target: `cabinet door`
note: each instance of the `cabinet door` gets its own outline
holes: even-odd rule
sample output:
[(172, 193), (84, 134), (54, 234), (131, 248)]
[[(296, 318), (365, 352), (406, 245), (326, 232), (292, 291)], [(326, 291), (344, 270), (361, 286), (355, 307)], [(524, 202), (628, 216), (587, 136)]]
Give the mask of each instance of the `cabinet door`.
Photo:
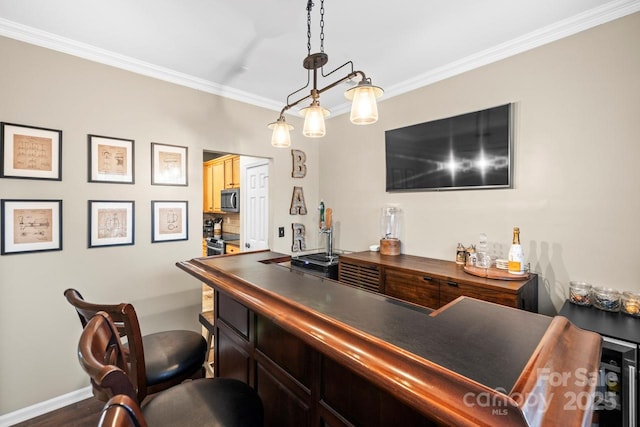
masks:
[(232, 159), (228, 158), (224, 160), (224, 189), (228, 189), (233, 188), (233, 172)]
[(216, 353), (214, 367), (216, 377), (220, 377), (233, 378), (251, 385), (251, 357), (248, 348), (237, 336), (232, 330), (225, 325), (222, 325), (216, 329), (215, 340)]
[(499, 291), (462, 283), (460, 283), (453, 281), (442, 281), (440, 288), (440, 304), (444, 305), (454, 300), (460, 296), (466, 296), (486, 301), (500, 304), (512, 307), (518, 307), (518, 299), (516, 294), (509, 294)]
[(321, 384), (321, 406), (322, 426), (340, 427), (354, 426), (385, 427), (390, 426), (433, 427), (437, 424), (431, 422), (416, 410), (407, 406), (389, 393), (381, 389), (365, 378), (355, 373), (344, 366), (323, 355), (322, 360), (322, 367), (319, 371), (322, 377)]
[(391, 296), (407, 301), (434, 309), (440, 307), (439, 281), (428, 275), (414, 273), (402, 270), (398, 270), (391, 268), (385, 268), (384, 277), (384, 294)]
[(239, 188), (240, 184), (239, 175), (239, 156), (233, 156), (224, 159), (224, 188), (227, 189), (235, 188)]
[(213, 211), (217, 212), (221, 212), (221, 197), (220, 192), (223, 188), (224, 182), (224, 163), (214, 163), (212, 170), (213, 180), (212, 191), (213, 207)]
[(233, 188), (239, 188), (240, 186), (240, 157), (235, 155), (232, 159), (232, 172)]
[(213, 212), (214, 208), (213, 201), (213, 165), (207, 162), (203, 164), (203, 212)]
[(339, 260), (339, 280), (340, 282), (355, 286), (376, 292), (382, 292), (380, 288), (380, 267), (376, 264), (361, 264)]

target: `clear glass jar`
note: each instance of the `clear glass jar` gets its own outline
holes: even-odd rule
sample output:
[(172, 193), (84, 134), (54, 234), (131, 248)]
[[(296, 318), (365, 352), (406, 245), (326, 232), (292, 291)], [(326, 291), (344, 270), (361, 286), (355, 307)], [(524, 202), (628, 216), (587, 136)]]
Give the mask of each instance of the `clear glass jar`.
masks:
[(640, 292), (626, 291), (622, 293), (621, 302), (621, 307), (623, 312), (632, 316), (640, 317)]
[(592, 290), (593, 302), (593, 306), (599, 309), (612, 312), (616, 312), (620, 311), (620, 303), (621, 297), (620, 292), (615, 289), (602, 287), (593, 287)]
[(569, 299), (572, 303), (583, 306), (592, 306), (592, 285), (586, 282), (570, 281), (569, 294)]
[(381, 211), (380, 224), (380, 229), (381, 239), (400, 239), (400, 235), (402, 230), (402, 211), (398, 207), (383, 207)]

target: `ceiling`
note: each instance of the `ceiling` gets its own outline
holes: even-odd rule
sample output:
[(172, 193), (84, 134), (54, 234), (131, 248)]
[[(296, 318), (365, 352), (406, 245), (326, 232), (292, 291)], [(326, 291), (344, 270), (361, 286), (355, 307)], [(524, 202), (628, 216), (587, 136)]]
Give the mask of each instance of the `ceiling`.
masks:
[[(301, 62), (307, 55), (306, 0), (264, 0), (260, 1), (216, 0), (0, 0), (0, 35), (12, 38), (278, 111), (285, 105), (288, 94), (304, 87), (308, 76)], [(640, 10), (640, 0), (447, 0), (401, 0), (373, 2), (362, 0), (325, 0), (324, 52), (330, 55), (325, 74), (350, 60), (377, 85), (385, 89), (384, 97), (388, 98), (570, 35)], [(322, 94), (319, 101), (335, 116), (349, 110), (343, 93), (352, 82)], [(320, 0), (315, 0), (312, 16), (311, 53), (319, 51), (319, 20)], [(348, 74), (349, 68), (345, 67), (325, 79), (319, 79), (317, 87), (323, 87)], [(310, 93), (305, 90), (290, 99), (294, 101)]]

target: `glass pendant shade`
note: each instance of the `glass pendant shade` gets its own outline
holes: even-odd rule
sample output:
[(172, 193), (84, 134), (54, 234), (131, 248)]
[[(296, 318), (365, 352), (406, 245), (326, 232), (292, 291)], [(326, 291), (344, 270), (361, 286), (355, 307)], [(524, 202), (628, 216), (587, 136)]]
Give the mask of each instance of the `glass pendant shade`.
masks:
[(290, 130), (293, 130), (293, 126), (289, 124), (285, 121), (284, 117), (280, 117), (277, 121), (268, 125), (268, 128), (273, 130), (271, 144), (273, 147), (282, 148), (286, 148), (291, 145)]
[(375, 123), (378, 119), (378, 114), (376, 98), (380, 97), (383, 92), (381, 88), (374, 86), (367, 82), (360, 82), (357, 86), (348, 90), (345, 95), (348, 99), (352, 99), (352, 105), (350, 119), (353, 124), (359, 125), (363, 125)]
[(329, 111), (319, 105), (318, 101), (314, 101), (310, 106), (301, 110), (301, 114), (305, 117), (303, 128), (303, 135), (307, 137), (316, 138), (323, 137), (326, 133), (324, 117), (329, 116)]

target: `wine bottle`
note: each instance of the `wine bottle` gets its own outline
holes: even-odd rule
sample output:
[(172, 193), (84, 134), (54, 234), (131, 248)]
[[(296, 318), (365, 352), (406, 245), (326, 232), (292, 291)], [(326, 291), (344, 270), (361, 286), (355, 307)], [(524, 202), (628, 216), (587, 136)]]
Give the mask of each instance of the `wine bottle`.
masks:
[(516, 274), (520, 275), (524, 274), (524, 255), (519, 236), (520, 232), (519, 227), (514, 227), (513, 232), (513, 239), (512, 244), (509, 251), (508, 258), (508, 272), (512, 274)]

